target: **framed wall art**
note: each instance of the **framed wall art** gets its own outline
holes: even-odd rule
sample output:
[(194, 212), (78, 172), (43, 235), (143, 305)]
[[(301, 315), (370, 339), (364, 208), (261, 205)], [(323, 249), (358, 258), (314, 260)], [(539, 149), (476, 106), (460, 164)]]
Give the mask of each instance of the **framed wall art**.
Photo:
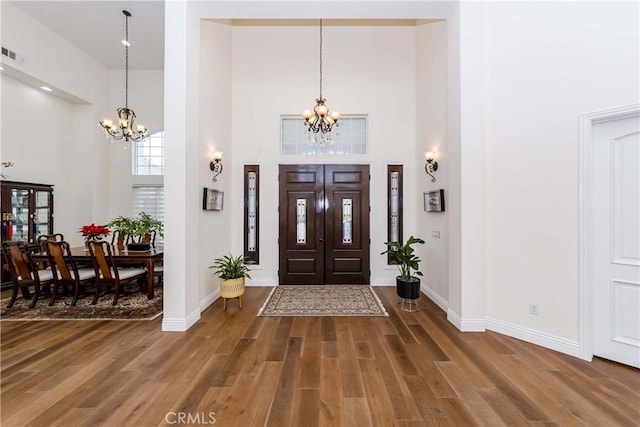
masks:
[(204, 188), (203, 195), (203, 210), (208, 210), (219, 211), (223, 210), (224, 192), (213, 189), (208, 188)]
[(444, 189), (437, 190), (428, 192), (424, 192), (424, 211), (429, 212), (441, 212), (445, 211), (445, 206)]

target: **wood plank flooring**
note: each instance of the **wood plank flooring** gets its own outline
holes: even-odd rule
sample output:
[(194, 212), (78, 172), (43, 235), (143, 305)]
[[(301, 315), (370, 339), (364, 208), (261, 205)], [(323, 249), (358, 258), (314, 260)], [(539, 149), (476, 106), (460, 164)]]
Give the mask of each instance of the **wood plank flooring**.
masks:
[(414, 314), (395, 310), (395, 289), (387, 286), (374, 288), (391, 315), (387, 318), (345, 317), (255, 317), (270, 288), (248, 287), (242, 311), (233, 300), (225, 313), (220, 300), (205, 311), (198, 323), (185, 333), (161, 333), (161, 321), (81, 321), (1, 322), (1, 410), (1, 426), (150, 426), (173, 425), (260, 426), (359, 426), (640, 426), (640, 371), (600, 359), (590, 363), (491, 332), (462, 334), (446, 321), (446, 315), (423, 295), (420, 300), (422, 309)]

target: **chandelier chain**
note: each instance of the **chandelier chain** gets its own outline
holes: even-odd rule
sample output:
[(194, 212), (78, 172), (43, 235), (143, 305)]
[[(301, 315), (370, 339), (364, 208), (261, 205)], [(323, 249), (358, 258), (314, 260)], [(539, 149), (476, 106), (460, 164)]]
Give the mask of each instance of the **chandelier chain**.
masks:
[(322, 56), (323, 50), (323, 22), (321, 18), (320, 23), (320, 50), (319, 48), (320, 56), (320, 63), (319, 61), (320, 67), (320, 98), (322, 101), (322, 92), (323, 72), (322, 73), (323, 63)]
[(128, 76), (129, 48), (128, 43), (129, 45), (128, 28), (128, 22), (129, 16), (125, 15), (125, 41), (127, 42), (125, 45), (125, 108), (128, 108)]

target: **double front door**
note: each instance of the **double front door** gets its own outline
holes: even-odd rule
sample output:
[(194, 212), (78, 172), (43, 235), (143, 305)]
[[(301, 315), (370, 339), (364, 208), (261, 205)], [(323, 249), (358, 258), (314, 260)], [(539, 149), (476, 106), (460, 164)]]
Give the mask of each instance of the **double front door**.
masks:
[(369, 165), (280, 165), (279, 172), (279, 284), (369, 284), (370, 276), (369, 245)]

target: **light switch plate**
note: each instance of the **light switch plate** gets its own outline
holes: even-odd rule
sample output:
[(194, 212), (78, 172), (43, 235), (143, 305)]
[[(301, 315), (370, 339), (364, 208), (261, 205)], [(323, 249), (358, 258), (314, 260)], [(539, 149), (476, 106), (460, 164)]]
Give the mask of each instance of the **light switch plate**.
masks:
[(440, 231), (434, 230), (432, 232), (432, 236), (438, 238), (440, 238)]

